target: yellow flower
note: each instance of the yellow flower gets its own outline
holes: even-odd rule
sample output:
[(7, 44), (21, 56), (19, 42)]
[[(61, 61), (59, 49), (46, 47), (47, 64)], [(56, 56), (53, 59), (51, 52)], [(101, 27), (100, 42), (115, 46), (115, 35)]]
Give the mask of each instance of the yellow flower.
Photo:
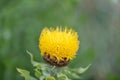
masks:
[(39, 41), (39, 47), (41, 51), (41, 55), (43, 56), (43, 59), (52, 65), (59, 66), (64, 66), (68, 64), (70, 60), (71, 60), (76, 56), (76, 52), (77, 52), (79, 47), (79, 43), (80, 43), (78, 39), (78, 35), (77, 32), (76, 32), (71, 29), (63, 28), (65, 29), (63, 29), (59, 27), (55, 28), (57, 29), (49, 28), (51, 29), (45, 28), (43, 29), (40, 36)]

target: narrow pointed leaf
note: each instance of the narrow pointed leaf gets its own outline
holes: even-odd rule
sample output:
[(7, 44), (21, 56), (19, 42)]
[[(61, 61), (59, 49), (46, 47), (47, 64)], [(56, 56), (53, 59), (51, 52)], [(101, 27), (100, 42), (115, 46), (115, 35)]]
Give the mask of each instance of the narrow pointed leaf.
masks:
[(34, 59), (32, 53), (29, 52), (29, 51), (25, 51), (30, 55), (31, 61), (31, 62), (34, 67), (41, 68), (41, 64), (38, 62), (34, 61)]
[(75, 73), (81, 74), (85, 72), (91, 65), (90, 63), (87, 67), (83, 68), (81, 67), (77, 69), (72, 69), (72, 71), (77, 72)]
[(29, 71), (18, 68), (17, 67), (17, 71), (21, 74), (21, 76), (25, 78), (25, 80), (38, 80), (34, 78), (35, 77), (30, 76), (30, 72)]
[(69, 70), (64, 70), (64, 72), (69, 78), (76, 79), (81, 79), (80, 76), (75, 73), (70, 72)]

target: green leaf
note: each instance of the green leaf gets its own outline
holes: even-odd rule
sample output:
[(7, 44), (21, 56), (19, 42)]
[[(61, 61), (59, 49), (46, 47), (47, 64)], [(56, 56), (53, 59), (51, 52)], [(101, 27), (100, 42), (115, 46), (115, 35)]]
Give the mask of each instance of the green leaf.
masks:
[(91, 65), (90, 63), (87, 67), (83, 68), (81, 67), (77, 69), (72, 69), (72, 71), (77, 72), (75, 73), (81, 74), (85, 72)]
[(45, 71), (48, 65), (47, 64), (34, 61), (34, 59), (32, 53), (28, 52), (30, 51), (25, 51), (30, 55), (32, 65), (37, 69), (40, 70), (44, 71), (44, 69)]
[(48, 76), (48, 78), (47, 76), (45, 80), (56, 80), (54, 77), (50, 76)]
[(69, 78), (76, 79), (80, 79), (80, 76), (76, 74), (71, 72), (68, 70), (64, 70), (64, 72)]
[(57, 74), (58, 80), (70, 80), (66, 75), (62, 73), (59, 73)]
[(35, 69), (35, 76), (38, 78), (40, 78), (42, 74), (41, 73), (38, 69)]
[(29, 71), (18, 68), (17, 69), (17, 70), (21, 75), (22, 76), (26, 79), (24, 80), (38, 80), (34, 78), (35, 77), (30, 76), (30, 72)]
[(32, 53), (28, 52), (30, 51), (25, 51), (30, 55), (31, 61), (31, 62), (34, 67), (41, 68), (41, 67), (40, 63), (39, 63), (35, 61), (34, 60)]

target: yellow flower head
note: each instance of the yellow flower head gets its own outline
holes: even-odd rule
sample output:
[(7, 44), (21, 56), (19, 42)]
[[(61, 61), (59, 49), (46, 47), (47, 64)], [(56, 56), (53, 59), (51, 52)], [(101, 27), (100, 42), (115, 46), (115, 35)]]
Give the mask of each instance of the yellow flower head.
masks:
[(77, 32), (76, 32), (71, 29), (66, 29), (68, 28), (62, 29), (58, 27), (56, 29), (52, 29), (51, 27), (51, 29), (45, 28), (42, 30), (39, 40), (39, 47), (41, 51), (41, 55), (43, 56), (44, 60), (53, 65), (58, 66), (63, 66), (67, 65), (69, 61), (73, 59), (76, 55), (77, 50), (78, 52), (79, 44), (78, 36)]

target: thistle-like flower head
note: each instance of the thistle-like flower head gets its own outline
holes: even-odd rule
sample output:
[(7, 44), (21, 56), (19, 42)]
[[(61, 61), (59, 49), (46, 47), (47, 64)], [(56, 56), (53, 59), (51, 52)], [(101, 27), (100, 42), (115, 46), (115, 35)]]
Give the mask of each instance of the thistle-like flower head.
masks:
[(41, 33), (39, 39), (39, 47), (41, 51), (41, 55), (43, 56), (43, 59), (52, 65), (59, 66), (64, 66), (68, 64), (70, 60), (71, 60), (75, 57), (79, 47), (80, 41), (78, 40), (78, 36), (77, 32), (76, 32), (71, 29), (63, 28), (65, 29), (63, 29), (59, 27), (55, 28), (56, 29), (52, 28), (44, 28)]

